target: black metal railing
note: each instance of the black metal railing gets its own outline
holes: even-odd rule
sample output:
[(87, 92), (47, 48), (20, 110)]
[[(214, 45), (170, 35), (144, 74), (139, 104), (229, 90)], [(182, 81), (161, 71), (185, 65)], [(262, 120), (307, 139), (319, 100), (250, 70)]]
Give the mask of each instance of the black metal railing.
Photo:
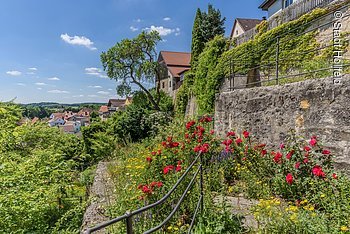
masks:
[[(315, 77), (319, 78), (332, 76), (338, 67), (334, 61), (334, 56), (329, 56), (317, 61), (312, 65), (308, 58), (314, 57), (310, 55), (320, 56), (328, 51), (334, 52), (337, 46), (340, 46), (336, 42), (334, 27), (335, 23), (340, 22), (345, 25), (344, 21), (348, 22), (350, 14), (347, 10), (350, 6), (350, 4), (344, 4), (322, 16), (314, 19), (306, 23), (285, 31), (272, 38), (268, 38), (253, 48), (249, 48), (241, 54), (236, 54), (228, 58), (224, 63), (224, 85), (223, 90), (231, 91), (235, 89), (240, 89), (254, 87), (258, 87), (264, 85), (279, 85), (282, 81), (293, 82), (298, 78), (302, 78)], [(319, 44), (313, 48), (312, 43), (315, 41), (310, 41), (310, 47), (302, 51), (297, 51), (291, 55), (289, 52), (295, 49), (288, 46), (291, 41), (296, 39), (301, 36), (312, 34), (321, 39), (322, 43), (315, 42)], [(345, 71), (350, 65), (350, 58), (343, 55), (341, 58), (341, 66)], [(348, 45), (350, 42), (349, 32), (344, 31), (341, 40), (342, 46)], [(260, 55), (269, 49), (271, 55), (266, 59), (255, 55)], [(342, 14), (340, 19), (339, 14)]]
[(87, 229), (85, 233), (89, 234), (105, 228), (113, 224), (123, 221), (125, 221), (127, 234), (134, 234), (134, 226), (133, 217), (149, 210), (164, 203), (170, 196), (187, 177), (190, 171), (192, 171), (196, 164), (199, 164), (197, 169), (193, 175), (185, 190), (182, 194), (175, 206), (168, 216), (158, 225), (144, 232), (146, 234), (152, 233), (160, 229), (166, 225), (174, 215), (179, 208), (196, 181), (199, 174), (199, 198), (194, 212), (192, 218), (188, 231), (190, 234), (194, 225), (196, 217), (199, 211), (203, 212), (203, 201), (204, 197), (203, 188), (203, 166), (202, 153), (199, 153), (195, 158), (190, 165), (183, 174), (178, 180), (172, 188), (161, 199), (156, 202), (143, 207), (137, 210), (133, 211), (128, 211), (123, 215), (100, 224), (94, 227)]

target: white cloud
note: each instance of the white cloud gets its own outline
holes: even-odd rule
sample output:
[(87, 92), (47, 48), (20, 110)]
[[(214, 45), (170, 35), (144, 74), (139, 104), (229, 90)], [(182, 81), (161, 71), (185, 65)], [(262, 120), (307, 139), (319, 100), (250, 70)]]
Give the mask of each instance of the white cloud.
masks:
[(178, 28), (174, 29), (168, 28), (161, 26), (156, 26), (152, 25), (151, 27), (147, 28), (145, 28), (145, 30), (150, 32), (151, 31), (156, 31), (158, 32), (160, 36), (166, 36), (171, 34), (175, 32), (175, 33), (179, 33), (180, 31), (180, 29)]
[(23, 73), (22, 72), (14, 70), (10, 71), (7, 71), (6, 74), (13, 76), (19, 76)]
[(88, 95), (88, 97), (99, 97), (96, 95)]
[(17, 83), (18, 86), (26, 86), (26, 84), (22, 83)]
[(111, 89), (107, 89), (110, 91), (114, 90), (110, 88)]
[(30, 67), (32, 68), (28, 68), (28, 70), (35, 71), (39, 70), (38, 69), (34, 67)]
[(39, 90), (42, 90), (42, 88), (40, 87), (36, 88)]
[(172, 19), (170, 17), (166, 17), (162, 19), (165, 21), (170, 21)]
[(76, 98), (77, 97), (84, 97), (84, 95), (80, 94), (82, 95), (73, 95), (72, 97)]
[(85, 68), (85, 70), (86, 74), (91, 75), (97, 76), (102, 78), (106, 78), (109, 77), (105, 75), (101, 69), (93, 67), (88, 67), (90, 68)]
[(143, 21), (139, 18), (134, 20), (134, 21), (138, 23), (142, 22)]
[(96, 85), (94, 86), (87, 86), (90, 88), (102, 88), (102, 86)]
[(35, 75), (35, 72), (27, 72), (28, 75)]
[(100, 91), (96, 93), (103, 95), (107, 95), (111, 93), (109, 92), (104, 91)]
[(68, 91), (60, 90), (49, 90), (48, 93), (53, 93), (57, 94), (70, 93)]
[(130, 25), (130, 29), (133, 33), (134, 32), (139, 30), (139, 28), (131, 26)]
[(66, 33), (67, 34), (61, 34), (61, 36), (60, 36), (62, 40), (69, 44), (76, 45), (85, 46), (85, 47), (90, 49), (91, 50), (97, 50), (97, 48), (93, 46), (94, 42), (93, 42), (89, 39), (87, 37), (81, 36), (70, 36)]
[(180, 34), (180, 28), (177, 27), (175, 30), (175, 36), (179, 36)]
[(61, 80), (57, 77), (50, 77), (52, 78), (48, 78), (48, 80), (54, 81), (58, 81)]
[(38, 82), (36, 83), (35, 84), (35, 85), (40, 86), (46, 86), (47, 84), (46, 83)]

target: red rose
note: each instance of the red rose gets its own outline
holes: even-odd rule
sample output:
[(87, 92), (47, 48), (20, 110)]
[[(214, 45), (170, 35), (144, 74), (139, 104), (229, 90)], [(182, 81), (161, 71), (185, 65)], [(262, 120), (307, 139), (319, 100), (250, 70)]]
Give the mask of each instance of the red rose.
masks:
[(336, 173), (333, 173), (332, 176), (334, 179), (337, 179), (338, 177)]
[(303, 164), (307, 164), (309, 160), (307, 159), (309, 158), (304, 158), (303, 162), (305, 163)]
[(162, 147), (163, 145), (165, 147), (167, 144), (167, 142), (163, 141), (162, 143)]
[(163, 183), (161, 182), (157, 182), (157, 187), (159, 188), (163, 186)]
[(213, 135), (215, 134), (213, 133), (215, 133), (213, 129), (211, 131), (210, 129), (210, 134)]
[(175, 169), (177, 173), (178, 172), (181, 171), (182, 168), (181, 165), (177, 165)]
[(185, 139), (188, 139), (189, 138), (189, 134), (187, 132), (185, 135)]
[(304, 150), (306, 151), (310, 151), (312, 149), (308, 146), (304, 146)]
[(312, 138), (309, 143), (310, 143), (311, 146), (315, 146), (317, 143), (317, 142), (316, 138)]
[(293, 182), (293, 177), (291, 173), (288, 173), (286, 177), (286, 181), (290, 186)]
[(144, 186), (141, 184), (137, 186), (137, 189), (140, 189)]
[(157, 154), (155, 153), (157, 152), (153, 151), (150, 153), (154, 156)]
[(275, 154), (274, 159), (273, 157), (274, 162), (279, 164), (283, 162), (281, 160), (283, 155), (281, 154), (283, 153), (278, 152), (276, 153)]
[(301, 163), (299, 162), (298, 161), (295, 165), (295, 169), (299, 169)]
[(200, 151), (201, 147), (199, 144), (198, 146), (194, 147), (194, 152), (196, 152), (196, 153)]
[(243, 134), (244, 138), (248, 138), (250, 134), (248, 131), (243, 131)]
[(285, 147), (285, 146), (282, 142), (279, 147), (280, 149), (284, 149)]
[(155, 187), (156, 186), (158, 182), (151, 182), (150, 186), (153, 187)]
[(262, 156), (265, 156), (267, 154), (267, 150), (263, 149), (261, 152)]
[(164, 167), (163, 172), (164, 174), (168, 174), (170, 171), (174, 169), (174, 166), (173, 165), (169, 165), (169, 166)]
[(235, 136), (235, 132), (231, 131), (227, 133), (227, 137), (231, 136)]
[(200, 151), (203, 153), (207, 153), (209, 149), (209, 144), (206, 143), (204, 144), (200, 147)]
[(146, 193), (147, 194), (151, 194), (152, 193), (152, 189), (149, 188), (148, 185), (144, 185), (142, 188), (142, 192)]
[(237, 138), (235, 142), (236, 142), (237, 145), (241, 144), (243, 142), (241, 138)]
[(195, 121), (193, 120), (191, 121), (189, 121), (186, 125), (186, 129), (189, 130), (195, 123)]
[(152, 158), (151, 157), (147, 157), (146, 159), (150, 164), (152, 162)]
[(246, 157), (243, 157), (242, 160), (245, 161), (246, 159)]
[(294, 150), (291, 150), (286, 156), (286, 157), (289, 161), (294, 153)]
[(331, 154), (332, 153), (328, 150), (324, 150), (323, 149), (322, 154), (327, 155)]
[(313, 167), (312, 172), (315, 176), (321, 177), (325, 177), (325, 174), (320, 166), (317, 165)]
[(179, 142), (172, 142), (171, 146), (174, 147), (178, 147), (179, 146)]

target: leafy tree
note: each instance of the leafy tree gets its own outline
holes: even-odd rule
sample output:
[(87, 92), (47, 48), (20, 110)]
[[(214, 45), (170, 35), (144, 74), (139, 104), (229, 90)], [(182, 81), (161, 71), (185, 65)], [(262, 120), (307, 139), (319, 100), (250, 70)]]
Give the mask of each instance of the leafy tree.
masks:
[(201, 31), (204, 42), (208, 42), (213, 39), (216, 35), (224, 35), (225, 31), (224, 24), (226, 18), (221, 18), (221, 15), (220, 10), (216, 10), (210, 3), (208, 6), (208, 13), (203, 12), (202, 16), (202, 20), (200, 26)]
[[(131, 91), (131, 85), (133, 84), (139, 87), (146, 95), (155, 110), (160, 110), (159, 101), (160, 95), (157, 100), (146, 87), (146, 83), (154, 82), (154, 78), (159, 79), (162, 75), (162, 66), (158, 63), (156, 58), (157, 54), (155, 49), (156, 45), (161, 39), (158, 32), (153, 31), (151, 32), (143, 32), (133, 39), (125, 39), (118, 43), (107, 51), (101, 54), (101, 61), (105, 70), (110, 78), (120, 82), (120, 83), (117, 87), (117, 93), (122, 96), (128, 96)], [(160, 86), (159, 85), (156, 89), (158, 94)]]
[(201, 27), (202, 19), (202, 13), (200, 9), (198, 7), (196, 14), (196, 15), (193, 26), (192, 32), (192, 36), (191, 55), (191, 67), (194, 69), (196, 65), (198, 58), (199, 55), (202, 51), (204, 47), (204, 43), (205, 45), (204, 39), (202, 35)]
[(192, 70), (195, 70), (197, 66), (199, 54), (205, 49), (205, 44), (211, 40), (217, 35), (224, 35), (225, 31), (224, 25), (225, 17), (221, 19), (221, 14), (219, 10), (216, 10), (210, 3), (208, 6), (208, 12), (203, 12), (199, 9), (197, 9), (196, 15), (193, 26), (192, 32), (192, 36), (191, 55), (192, 53), (191, 62), (191, 66)]
[[(142, 91), (138, 91), (134, 93), (133, 98), (133, 105), (139, 106), (141, 108), (147, 109), (151, 110), (151, 104), (147, 98), (146, 93)], [(161, 111), (166, 112), (172, 112), (173, 110), (173, 102), (172, 98), (163, 91), (161, 91), (159, 92), (160, 98), (159, 106)], [(153, 96), (158, 98), (158, 95), (155, 89), (151, 89), (150, 92)]]

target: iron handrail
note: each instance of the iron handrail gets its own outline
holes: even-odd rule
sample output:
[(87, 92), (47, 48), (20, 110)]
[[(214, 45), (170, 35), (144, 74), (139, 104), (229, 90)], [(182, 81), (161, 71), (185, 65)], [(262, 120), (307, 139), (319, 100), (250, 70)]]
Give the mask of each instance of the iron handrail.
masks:
[(189, 234), (193, 226), (196, 216), (198, 212), (198, 207), (200, 206), (203, 212), (203, 196), (204, 198), (203, 189), (203, 167), (202, 156), (201, 158), (202, 153), (200, 152), (193, 161), (183, 174), (178, 180), (172, 188), (158, 201), (143, 207), (134, 211), (128, 211), (123, 215), (118, 217), (102, 223), (94, 227), (87, 229), (85, 233), (89, 234), (102, 229), (106, 227), (121, 221), (126, 220), (127, 234), (133, 234), (133, 227), (132, 218), (136, 215), (146, 211), (161, 204), (165, 202), (176, 189), (184, 179), (198, 161), (200, 162), (199, 167), (194, 175), (193, 175), (191, 180), (175, 207), (166, 219), (161, 223), (157, 226), (143, 233), (150, 233), (154, 232), (158, 230), (166, 224), (172, 217), (178, 209), (186, 196), (188, 192), (192, 187), (196, 178), (200, 173), (200, 196), (197, 205), (196, 209), (192, 218), (191, 224), (189, 228)]

